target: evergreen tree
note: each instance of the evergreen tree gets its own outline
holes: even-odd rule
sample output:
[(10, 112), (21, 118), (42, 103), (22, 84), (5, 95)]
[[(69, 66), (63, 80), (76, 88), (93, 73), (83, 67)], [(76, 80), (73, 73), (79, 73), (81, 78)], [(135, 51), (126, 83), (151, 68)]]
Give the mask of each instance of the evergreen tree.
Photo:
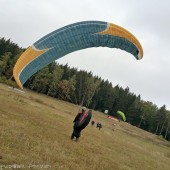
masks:
[(64, 70), (58, 65), (54, 64), (56, 65), (51, 64), (53, 65), (49, 65), (49, 71), (51, 75), (51, 80), (49, 82), (47, 95), (49, 95), (55, 97), (56, 97), (59, 86), (59, 84), (62, 78)]
[(46, 67), (39, 71), (35, 74), (35, 77), (30, 86), (32, 90), (34, 90), (41, 93), (47, 94), (48, 92), (49, 86), (52, 76), (52, 75), (49, 71), (49, 70), (47, 66)]

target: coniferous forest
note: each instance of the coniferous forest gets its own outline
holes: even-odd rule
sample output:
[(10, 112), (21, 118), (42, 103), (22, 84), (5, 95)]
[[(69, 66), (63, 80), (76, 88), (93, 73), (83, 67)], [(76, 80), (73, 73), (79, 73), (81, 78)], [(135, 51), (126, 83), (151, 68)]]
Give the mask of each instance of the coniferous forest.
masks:
[[(60, 65), (57, 63), (53, 62), (32, 76), (24, 85), (24, 87), (30, 89), (39, 93), (42, 93), (55, 98), (66, 101), (76, 104), (85, 106), (89, 108), (103, 112), (108, 109), (108, 114), (116, 117), (117, 110), (120, 110), (124, 112), (128, 123), (160, 136), (170, 141), (170, 111), (166, 109), (166, 104), (159, 108), (156, 104), (155, 104), (150, 101), (146, 101), (142, 100), (141, 96), (137, 95), (130, 91), (129, 87), (123, 88), (119, 85), (114, 86), (108, 80), (104, 80), (100, 77), (92, 75), (93, 73), (82, 70), (80, 71), (76, 68), (71, 68), (67, 65)], [(25, 49), (21, 48), (10, 40), (6, 40), (5, 38), (0, 38), (0, 82), (5, 83), (14, 87), (17, 87), (13, 78), (12, 74), (13, 68), (18, 58)]]

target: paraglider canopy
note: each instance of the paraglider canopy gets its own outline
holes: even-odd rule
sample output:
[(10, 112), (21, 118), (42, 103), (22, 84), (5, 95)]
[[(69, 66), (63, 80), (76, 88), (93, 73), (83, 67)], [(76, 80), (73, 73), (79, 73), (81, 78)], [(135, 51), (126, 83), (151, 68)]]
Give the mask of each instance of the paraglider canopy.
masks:
[(119, 116), (119, 118), (120, 116), (122, 120), (125, 121), (126, 121), (126, 117), (124, 113), (123, 112), (118, 110), (117, 113)]
[(135, 36), (125, 29), (117, 25), (106, 22), (98, 21), (83, 21), (85, 22), (80, 22), (72, 24), (56, 30), (43, 37), (39, 40), (35, 42), (32, 46), (28, 47), (26, 51), (21, 55), (14, 67), (13, 74), (16, 81), (19, 87), (23, 89), (23, 84), (35, 73), (47, 65), (56, 60), (72, 52), (92, 47), (101, 47), (118, 48), (132, 54), (135, 58), (139, 60), (143, 57), (143, 51), (142, 47), (140, 43)]

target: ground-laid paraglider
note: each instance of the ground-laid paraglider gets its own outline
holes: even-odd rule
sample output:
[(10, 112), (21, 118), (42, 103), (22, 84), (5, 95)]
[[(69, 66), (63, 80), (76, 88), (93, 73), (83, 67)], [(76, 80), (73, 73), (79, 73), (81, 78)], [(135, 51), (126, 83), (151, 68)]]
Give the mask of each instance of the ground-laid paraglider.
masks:
[(50, 33), (39, 40), (29, 47), (27, 49), (20, 57), (14, 67), (13, 74), (16, 81), (19, 87), (23, 89), (23, 84), (36, 72), (52, 62), (72, 52), (83, 49), (93, 47), (101, 47), (118, 48), (126, 51), (130, 53), (137, 59), (141, 59), (143, 56), (143, 51), (142, 47), (140, 43), (135, 36), (125, 29), (117, 25), (106, 22), (96, 21), (83, 21), (85, 22), (80, 22), (72, 24), (56, 30)]

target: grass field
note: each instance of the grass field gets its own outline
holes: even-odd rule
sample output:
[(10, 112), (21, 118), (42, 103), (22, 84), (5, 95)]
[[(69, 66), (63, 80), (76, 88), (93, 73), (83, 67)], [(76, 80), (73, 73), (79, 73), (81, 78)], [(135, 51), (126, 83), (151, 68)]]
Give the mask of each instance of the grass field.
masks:
[(170, 142), (164, 140), (155, 135), (123, 122), (114, 122), (116, 126), (109, 124), (110, 120), (103, 113), (92, 111), (93, 115), (92, 119), (97, 122), (102, 122), (103, 127), (100, 131), (94, 126), (89, 125), (82, 131), (80, 140), (77, 142), (70, 140), (70, 136), (72, 132), (73, 123), (72, 122), (80, 107), (66, 102), (54, 99), (50, 97), (27, 90), (23, 93), (15, 90), (5, 85), (0, 84), (0, 169), (22, 169), (29, 170), (33, 169), (72, 170), (170, 170)]

